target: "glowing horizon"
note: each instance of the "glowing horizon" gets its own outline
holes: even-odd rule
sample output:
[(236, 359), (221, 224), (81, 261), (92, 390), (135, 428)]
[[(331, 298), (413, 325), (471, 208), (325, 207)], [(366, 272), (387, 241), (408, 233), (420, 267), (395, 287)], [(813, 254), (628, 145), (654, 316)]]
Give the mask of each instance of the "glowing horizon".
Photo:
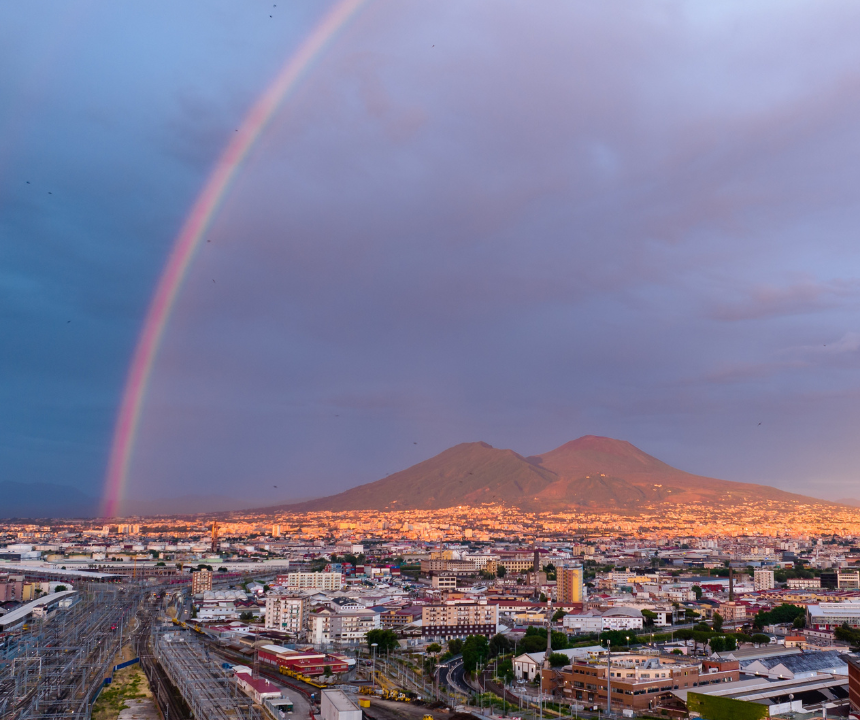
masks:
[(236, 172), (281, 103), (326, 45), (349, 20), (366, 0), (340, 0), (322, 19), (288, 59), (278, 74), (246, 115), (218, 160), (191, 209), (175, 241), (151, 302), (134, 353), (124, 389), (120, 409), (115, 426), (102, 501), (102, 517), (115, 517), (125, 487), (145, 394), (156, 356), (178, 294), (197, 247), (208, 229)]

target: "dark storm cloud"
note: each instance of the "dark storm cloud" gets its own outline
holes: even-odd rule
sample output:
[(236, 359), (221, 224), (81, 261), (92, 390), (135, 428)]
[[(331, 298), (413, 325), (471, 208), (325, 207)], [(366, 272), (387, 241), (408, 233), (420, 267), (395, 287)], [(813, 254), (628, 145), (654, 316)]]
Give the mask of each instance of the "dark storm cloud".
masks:
[[(420, 6), (372, 1), (322, 57), (266, 130), (237, 178), (191, 269), (159, 356), (131, 474), (140, 492), (256, 492), (273, 477), (294, 496), (334, 491), (402, 468), (458, 442), (482, 439), (529, 455), (590, 432), (621, 437), (684, 469), (731, 479), (772, 482), (796, 489), (809, 479), (846, 482), (860, 457), (848, 428), (858, 415), (844, 399), (858, 391), (856, 189), (860, 184), (856, 31), (860, 18), (854, 6), (808, 8), (802, 4), (556, 3), (541, 5), (457, 3)], [(205, 19), (189, 52), (170, 46), (178, 31), (147, 28), (166, 57), (146, 71), (145, 54), (123, 56), (138, 89), (159, 88), (137, 101), (123, 95), (123, 112), (88, 98), (94, 116), (79, 131), (105, 145), (91, 169), (107, 191), (79, 199), (96, 219), (72, 225), (99, 229), (92, 249), (70, 265), (69, 280), (87, 300), (85, 315), (104, 318), (109, 347), (92, 369), (91, 390), (114, 408), (121, 376), (157, 270), (197, 188), (240, 115), (285, 57), (286, 48), (249, 19), (228, 16), (243, 32), (229, 33), (218, 15)], [(0, 292), (22, 299), (39, 316), (53, 265), (36, 251), (26, 271), (0, 275)], [(292, 31), (296, 39), (313, 18), (304, 8)], [(43, 359), (33, 383), (61, 367)], [(20, 195), (13, 218), (35, 214)], [(121, 220), (126, 240), (119, 251), (111, 241)], [(801, 441), (823, 430), (830, 429), (827, 443)], [(228, 40), (237, 44), (226, 61), (217, 50)], [(262, 50), (235, 38), (242, 36), (264, 38)], [(88, 435), (94, 447), (106, 444), (105, 430)], [(20, 366), (46, 347), (37, 341)]]

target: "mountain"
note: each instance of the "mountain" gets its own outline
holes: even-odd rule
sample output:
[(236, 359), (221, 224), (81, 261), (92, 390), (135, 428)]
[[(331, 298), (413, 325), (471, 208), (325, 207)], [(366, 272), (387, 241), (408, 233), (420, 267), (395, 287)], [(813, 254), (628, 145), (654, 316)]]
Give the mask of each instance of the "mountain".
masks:
[(48, 483), (20, 483), (9, 481), (0, 481), (0, 518), (44, 518), (63, 517), (84, 518), (93, 517), (98, 514), (98, 500), (70, 486)]
[(485, 442), (463, 443), (398, 473), (326, 498), (266, 510), (318, 511), (404, 509), (439, 509), (461, 505), (474, 506), (484, 503), (502, 503), (534, 511), (586, 508), (630, 510), (650, 505), (702, 502), (723, 506), (745, 501), (770, 501), (794, 503), (819, 503), (823, 501), (760, 485), (727, 481), (695, 475), (675, 468), (651, 456), (627, 442), (604, 437), (585, 436), (541, 455), (525, 457), (511, 450), (494, 448)]

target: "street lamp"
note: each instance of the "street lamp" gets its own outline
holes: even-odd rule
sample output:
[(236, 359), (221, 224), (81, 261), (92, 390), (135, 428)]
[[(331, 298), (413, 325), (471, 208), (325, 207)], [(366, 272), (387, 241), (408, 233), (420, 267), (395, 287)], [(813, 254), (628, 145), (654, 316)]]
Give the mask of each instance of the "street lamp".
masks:
[(378, 643), (371, 643), (372, 655), (372, 678), (373, 686), (376, 686), (375, 666), (376, 648), (378, 647)]

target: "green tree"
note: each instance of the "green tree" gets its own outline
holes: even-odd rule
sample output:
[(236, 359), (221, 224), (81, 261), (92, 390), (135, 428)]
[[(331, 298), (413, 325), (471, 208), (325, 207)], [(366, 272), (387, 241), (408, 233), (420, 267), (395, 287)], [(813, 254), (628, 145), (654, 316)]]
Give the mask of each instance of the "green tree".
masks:
[(796, 629), (801, 629), (805, 628), (806, 624), (806, 615), (800, 615), (795, 618), (791, 626)]
[(500, 565), (497, 566), (496, 572), (496, 576), (499, 578), (504, 578), (506, 574), (507, 570), (504, 566), (500, 564)]
[(459, 638), (453, 638), (448, 641), (448, 650), (452, 656), (456, 656), (462, 652), (463, 640)]
[(396, 634), (393, 630), (387, 629), (374, 629), (366, 633), (366, 639), (368, 647), (371, 648), (374, 643), (378, 644), (376, 650), (377, 654), (393, 651), (399, 648), (399, 642)]
[(725, 651), (725, 641), (724, 637), (720, 636), (714, 636), (707, 642), (710, 646), (713, 653), (719, 653)]
[(803, 607), (789, 604), (784, 604), (774, 608), (769, 611), (761, 611), (756, 614), (753, 621), (753, 626), (758, 629), (762, 629), (767, 625), (783, 623), (793, 623), (798, 617), (805, 616), (807, 610)]
[(250, 611), (245, 611), (240, 614), (239, 619), (244, 622), (251, 622), (253, 618), (253, 613)]
[(426, 651), (434, 654), (438, 654), (442, 649), (441, 645), (437, 643), (432, 643), (426, 647)]
[(490, 639), (489, 644), (490, 658), (507, 652), (512, 649), (512, 644), (508, 638), (501, 633), (495, 635)]
[(488, 639), (482, 635), (469, 635), (463, 643), (462, 651), (463, 663), (465, 671), (470, 673), (474, 672), (478, 664), (488, 658), (489, 654)]
[(561, 653), (552, 653), (549, 657), (549, 662), (552, 667), (561, 667), (570, 664), (570, 659), (565, 655)]
[(56, 586), (54, 592), (62, 592), (68, 590), (67, 586), (61, 584)]
[(657, 613), (644, 608), (641, 612), (644, 619), (644, 624), (647, 626), (653, 626), (655, 621), (657, 618)]
[(697, 601), (701, 599), (703, 592), (702, 588), (698, 585), (694, 585), (691, 589), (694, 594), (695, 594)]
[(751, 638), (752, 642), (758, 644), (769, 644), (771, 639), (769, 635), (762, 633), (754, 633)]
[(333, 674), (331, 666), (327, 665), (325, 666), (324, 667), (323, 673), (326, 678), (330, 678)]
[(722, 630), (724, 619), (718, 612), (714, 612), (713, 617), (712, 625), (714, 631), (719, 632)]
[(557, 622), (565, 617), (568, 613), (560, 608), (553, 614), (552, 621)]
[(605, 647), (609, 641), (612, 647), (620, 647), (628, 645), (628, 638), (630, 645), (636, 644), (639, 640), (633, 631), (608, 630), (600, 633), (599, 638), (600, 641)]

